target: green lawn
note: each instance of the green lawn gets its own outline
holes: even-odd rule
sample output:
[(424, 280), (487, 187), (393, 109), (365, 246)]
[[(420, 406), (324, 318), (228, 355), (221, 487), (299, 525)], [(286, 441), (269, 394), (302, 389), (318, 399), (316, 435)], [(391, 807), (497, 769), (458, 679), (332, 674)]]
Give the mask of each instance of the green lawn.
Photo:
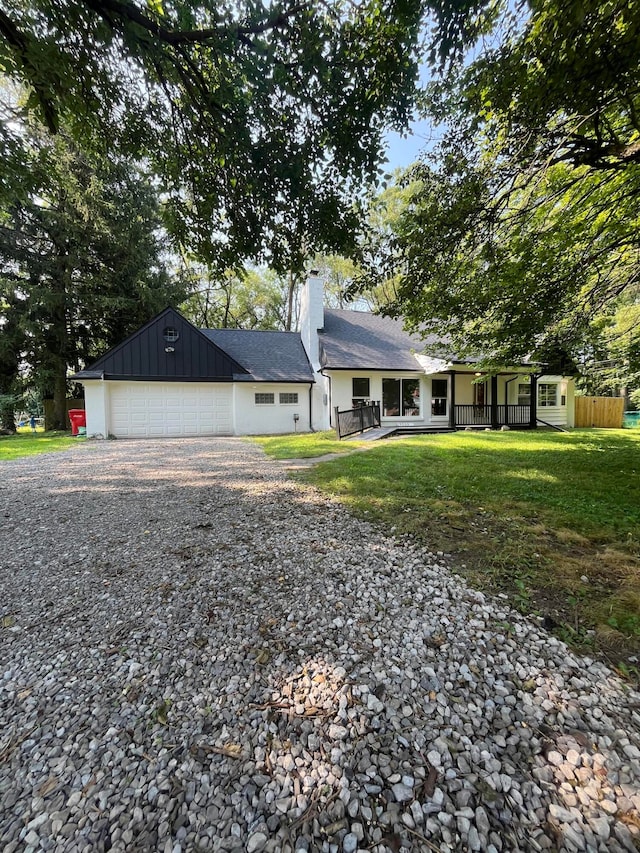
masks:
[(262, 446), (269, 455), (277, 459), (292, 459), (311, 458), (331, 453), (347, 453), (366, 443), (361, 441), (339, 441), (334, 430), (321, 432), (257, 437), (253, 440)]
[(479, 588), (509, 593), (513, 603), (525, 612), (539, 612), (565, 638), (582, 647), (591, 647), (615, 660), (640, 652), (640, 431), (579, 430), (566, 434), (546, 432), (462, 432), (383, 441), (368, 452), (321, 463), (297, 476), (342, 500), (354, 513), (382, 523), (390, 530), (451, 554), (455, 565)]
[(68, 448), (85, 439), (72, 438), (68, 432), (38, 432), (34, 435), (29, 429), (29, 432), (21, 432), (12, 436), (0, 436), (0, 462), (37, 454), (62, 450)]

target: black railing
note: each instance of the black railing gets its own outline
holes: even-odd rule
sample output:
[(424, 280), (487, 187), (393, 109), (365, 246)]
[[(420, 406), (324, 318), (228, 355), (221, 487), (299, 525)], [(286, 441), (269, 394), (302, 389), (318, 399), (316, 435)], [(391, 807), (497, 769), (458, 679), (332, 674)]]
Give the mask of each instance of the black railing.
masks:
[(499, 423), (507, 425), (530, 425), (531, 409), (530, 405), (508, 405), (506, 406), (499, 406), (501, 422)]
[(486, 425), (490, 426), (492, 422), (491, 417), (491, 406), (485, 405), (456, 405), (454, 410), (455, 414), (455, 426), (473, 426)]
[(335, 427), (339, 439), (353, 434), (360, 433), (372, 427), (380, 426), (380, 402), (372, 402), (366, 403), (353, 409), (340, 411), (335, 406)]
[(530, 405), (507, 405), (501, 404), (495, 407), (495, 423), (491, 405), (466, 405), (456, 405), (454, 410), (455, 414), (455, 426), (477, 426), (508, 425), (521, 426), (530, 424)]

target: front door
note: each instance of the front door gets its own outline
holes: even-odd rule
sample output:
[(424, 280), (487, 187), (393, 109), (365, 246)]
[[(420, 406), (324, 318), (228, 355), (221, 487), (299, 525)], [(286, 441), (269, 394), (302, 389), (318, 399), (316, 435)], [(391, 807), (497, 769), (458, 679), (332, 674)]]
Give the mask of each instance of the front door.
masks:
[(473, 382), (473, 396), (474, 406), (479, 407), (484, 407), (486, 403), (486, 382)]

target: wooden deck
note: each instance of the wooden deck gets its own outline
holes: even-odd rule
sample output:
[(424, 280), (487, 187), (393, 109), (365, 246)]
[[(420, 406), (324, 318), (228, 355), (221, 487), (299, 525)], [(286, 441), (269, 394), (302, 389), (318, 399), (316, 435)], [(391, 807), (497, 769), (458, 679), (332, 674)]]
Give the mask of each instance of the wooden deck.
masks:
[(345, 437), (344, 441), (373, 441), (394, 436), (408, 436), (422, 434), (436, 434), (453, 432), (457, 431), (447, 427), (411, 426), (395, 426), (391, 427), (375, 427), (364, 432)]

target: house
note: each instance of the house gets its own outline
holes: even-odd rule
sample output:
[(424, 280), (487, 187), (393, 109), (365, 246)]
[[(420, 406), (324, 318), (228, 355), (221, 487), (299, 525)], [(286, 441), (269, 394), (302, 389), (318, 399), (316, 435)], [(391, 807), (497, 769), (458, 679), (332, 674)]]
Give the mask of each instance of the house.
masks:
[(436, 338), (423, 339), (407, 335), (400, 321), (366, 312), (326, 309), (323, 302), (323, 283), (316, 274), (311, 274), (302, 293), (300, 333), (289, 332), (198, 329), (170, 307), (74, 378), (84, 385), (88, 435), (126, 437), (194, 436), (271, 434), (328, 429), (335, 424), (336, 410), (351, 409), (371, 400), (380, 403), (381, 424), (391, 427), (533, 427), (539, 420), (557, 426), (573, 426), (573, 383), (570, 377), (543, 375), (539, 364), (527, 363), (484, 377), (476, 361), (458, 359)]

